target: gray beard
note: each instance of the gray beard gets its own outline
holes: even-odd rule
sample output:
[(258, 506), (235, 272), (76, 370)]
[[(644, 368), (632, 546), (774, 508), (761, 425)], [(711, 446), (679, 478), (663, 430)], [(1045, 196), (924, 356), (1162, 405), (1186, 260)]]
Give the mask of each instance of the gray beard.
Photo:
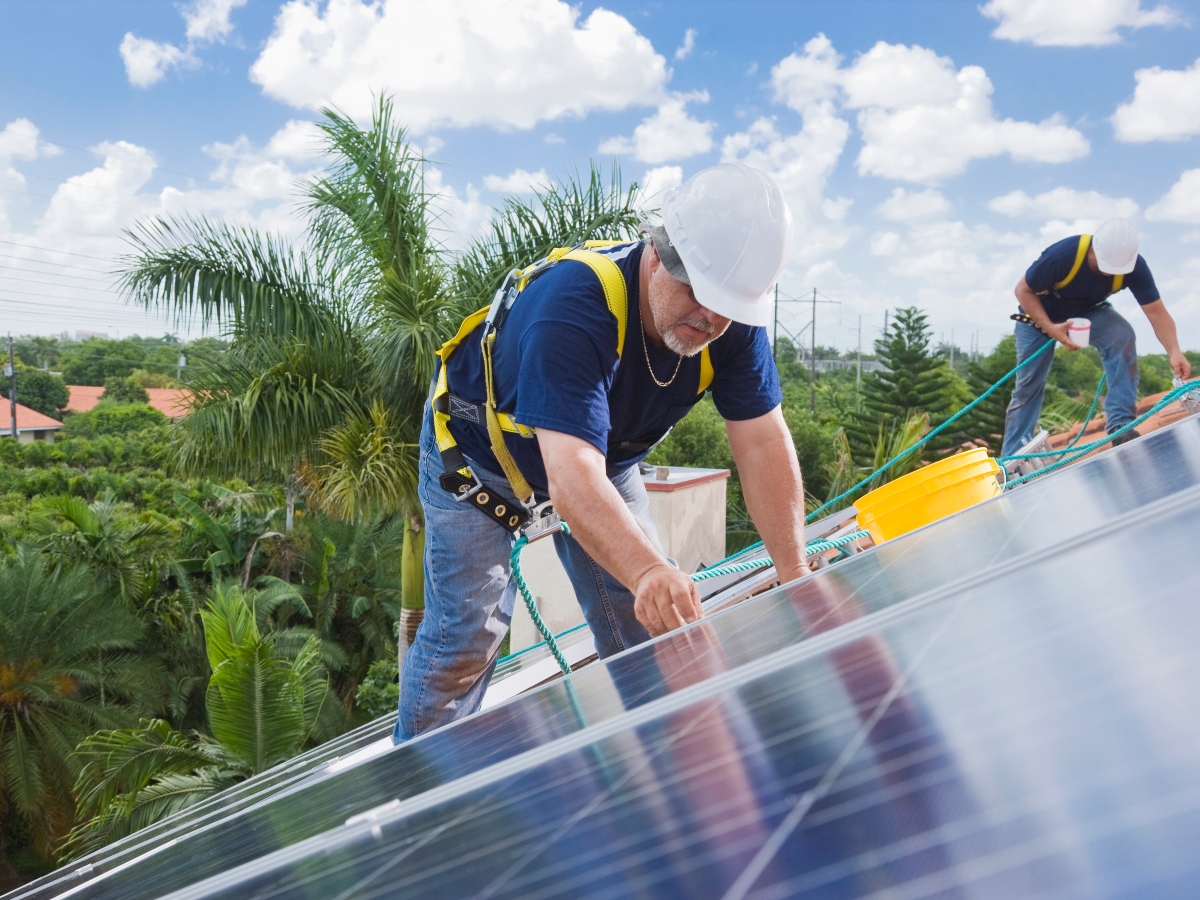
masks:
[[(691, 357), (696, 355), (715, 338), (711, 333), (709, 339), (699, 344), (686, 344), (675, 333), (672, 327), (665, 327), (663, 323), (659, 321), (652, 306), (651, 312), (654, 317), (654, 324), (667, 348), (679, 355), (685, 357)], [(693, 323), (686, 320), (680, 320), (685, 324), (690, 324), (702, 330), (709, 328), (706, 322)], [(678, 320), (671, 325), (679, 324)]]

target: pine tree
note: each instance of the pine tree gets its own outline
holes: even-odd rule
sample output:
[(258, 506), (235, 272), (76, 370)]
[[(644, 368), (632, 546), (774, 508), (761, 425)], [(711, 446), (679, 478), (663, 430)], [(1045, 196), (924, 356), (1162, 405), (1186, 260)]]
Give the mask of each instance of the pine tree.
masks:
[[(985, 445), (996, 455), (1000, 452), (1005, 424), (1006, 410), (1012, 394), (1014, 381), (1010, 379), (985, 400), (969, 412), (958, 424), (956, 440), (973, 440), (977, 445)], [(968, 383), (973, 395), (978, 398), (997, 381), (1005, 376), (1016, 364), (1015, 336), (1007, 335), (989, 355), (971, 363), (968, 369)]]
[[(894, 321), (881, 339), (875, 342), (876, 354), (886, 368), (863, 378), (862, 408), (845, 427), (852, 455), (857, 464), (866, 466), (873, 457), (881, 435), (899, 428), (915, 413), (928, 413), (933, 427), (945, 420), (954, 399), (949, 389), (950, 373), (946, 361), (933, 355), (930, 344), (932, 331), (927, 322), (927, 316), (915, 307), (897, 309)], [(927, 450), (943, 449), (950, 441), (940, 437), (926, 446)]]

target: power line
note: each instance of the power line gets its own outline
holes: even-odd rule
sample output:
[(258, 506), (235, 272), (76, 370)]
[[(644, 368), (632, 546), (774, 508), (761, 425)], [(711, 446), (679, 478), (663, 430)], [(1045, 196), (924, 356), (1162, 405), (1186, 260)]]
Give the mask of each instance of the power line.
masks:
[[(27, 279), (6, 275), (0, 275), (0, 289), (6, 289), (1, 286), (6, 282), (12, 281), (35, 284), (45, 285), (53, 287), (68, 287), (76, 289), (80, 289), (102, 291), (109, 293), (121, 293), (111, 288), (95, 287), (76, 285), (65, 285), (54, 282), (49, 282), (32, 279)], [(80, 277), (78, 276), (63, 276), (66, 277)]]
[[(111, 284), (114, 276), (101, 278), (85, 275), (76, 275), (71, 273), (51, 271), (47, 271), (40, 269), (33, 269), (20, 266), (13, 266), (0, 263), (0, 269), (5, 269), (26, 274), (35, 274), (63, 278), (72, 278), (76, 279)], [(11, 277), (1, 275), (0, 278)], [(101, 271), (99, 270), (87, 270), (90, 271)]]
[[(38, 259), (18, 254), (8, 253), (0, 251), (0, 258), (4, 258), (27, 261), (49, 265), (53, 265), (60, 268), (67, 268), (78, 269), (82, 271), (101, 273), (107, 273), (108, 270), (96, 267), (87, 267)], [(50, 251), (62, 253), (67, 251)], [(0, 243), (12, 243), (8, 242), (0, 241)]]
[[(5, 244), (37, 250), (60, 253), (71, 256), (97, 260), (103, 262), (111, 262), (112, 260), (104, 257), (100, 257), (52, 248), (41, 247), (9, 240), (0, 239), (0, 244)], [(40, 227), (38, 226), (27, 226), (30, 227)], [(23, 223), (13, 223), (16, 224), (25, 224)], [(94, 235), (97, 236), (105, 236), (103, 235)]]
[(108, 238), (117, 237), (115, 235), (96, 232), (92, 232), (61, 228), (42, 224), (22, 222), (9, 220), (8, 224), (31, 228), (41, 230), (50, 230), (93, 237)]
[[(156, 163), (133, 160), (104, 153), (100, 151), (84, 148), (43, 138), (38, 134), (23, 133), (28, 137), (59, 147), (93, 155), (100, 158), (158, 171), (226, 187), (242, 190), (261, 196), (269, 196), (256, 191), (246, 189), (237, 185), (158, 166)], [(23, 134), (19, 131), (13, 131), (14, 134)]]

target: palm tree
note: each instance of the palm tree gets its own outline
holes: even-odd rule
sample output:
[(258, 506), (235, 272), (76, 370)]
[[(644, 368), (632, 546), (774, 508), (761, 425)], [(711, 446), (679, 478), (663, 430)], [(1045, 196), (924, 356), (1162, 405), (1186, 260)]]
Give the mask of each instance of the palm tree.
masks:
[(143, 631), (125, 604), (114, 603), (85, 567), (66, 564), (51, 569), (36, 543), (19, 544), (15, 556), (0, 565), (0, 858), (4, 858), (4, 826), (11, 815), (23, 820), (37, 851), (47, 856), (72, 824), (75, 810), (70, 789), (80, 768), (71, 751), (87, 735), (99, 729), (118, 727), (156, 709), (161, 701), (161, 666), (133, 653)]
[(43, 502), (42, 514), (31, 523), (32, 532), (44, 535), (44, 545), (54, 558), (67, 560), (87, 566), (99, 582), (126, 602), (142, 601), (155, 586), (168, 565), (168, 551), (177, 538), (170, 520), (154, 512), (136, 512), (127, 504), (119, 503), (110, 490), (90, 505), (80, 497), (62, 496), (50, 497)]
[(294, 587), (277, 581), (262, 590), (244, 590), (235, 582), (216, 585), (202, 615), (208, 660), (211, 670), (205, 705), (210, 733), (187, 737), (160, 719), (145, 719), (135, 728), (103, 730), (80, 742), (75, 756), (83, 763), (75, 788), (82, 823), (69, 834), (62, 851), (69, 857), (86, 854), (294, 756), (304, 747), (340, 733), (346, 720), (329, 686), (327, 663), (344, 664), (337, 651), (307, 628), (275, 628), (272, 621), (282, 606), (306, 609)]
[(423, 405), (434, 370), (435, 350), (453, 333), (465, 313), (488, 302), (507, 271), (543, 256), (553, 247), (593, 238), (631, 237), (640, 217), (634, 207), (636, 185), (623, 192), (617, 172), (607, 186), (594, 165), (586, 182), (574, 176), (529, 200), (507, 199), (488, 232), (454, 259), (439, 242), (437, 198), (426, 185), (427, 160), (406, 141), (404, 130), (392, 120), (390, 100), (382, 98), (367, 129), (328, 109), (320, 126), (332, 165), (307, 186), (308, 251), (291, 248), (281, 239), (203, 220), (153, 220), (129, 234), (134, 248), (119, 277), (132, 301), (182, 317), (197, 313), (225, 329), (232, 346), (222, 359), (191, 370), (189, 385), (197, 396), (190, 415), (174, 427), (176, 463), (190, 471), (287, 483), (290, 532), (295, 491), (305, 488), (313, 505), (350, 519), (378, 514), (403, 515), (403, 606), (421, 606), (423, 524), (415, 490), (417, 451)]

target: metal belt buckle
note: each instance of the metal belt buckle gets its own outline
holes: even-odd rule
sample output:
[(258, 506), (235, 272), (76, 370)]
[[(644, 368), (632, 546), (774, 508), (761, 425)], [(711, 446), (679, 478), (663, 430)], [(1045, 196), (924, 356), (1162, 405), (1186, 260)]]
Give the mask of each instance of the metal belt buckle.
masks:
[(530, 522), (522, 529), (522, 533), (530, 543), (553, 534), (562, 529), (564, 524), (562, 518), (555, 510), (550, 500), (533, 507), (530, 511)]
[(461, 502), (472, 497), (480, 491), (483, 487), (482, 483), (469, 465), (466, 469), (470, 476), (472, 483), (468, 490), (452, 494), (453, 498), (456, 502)]

